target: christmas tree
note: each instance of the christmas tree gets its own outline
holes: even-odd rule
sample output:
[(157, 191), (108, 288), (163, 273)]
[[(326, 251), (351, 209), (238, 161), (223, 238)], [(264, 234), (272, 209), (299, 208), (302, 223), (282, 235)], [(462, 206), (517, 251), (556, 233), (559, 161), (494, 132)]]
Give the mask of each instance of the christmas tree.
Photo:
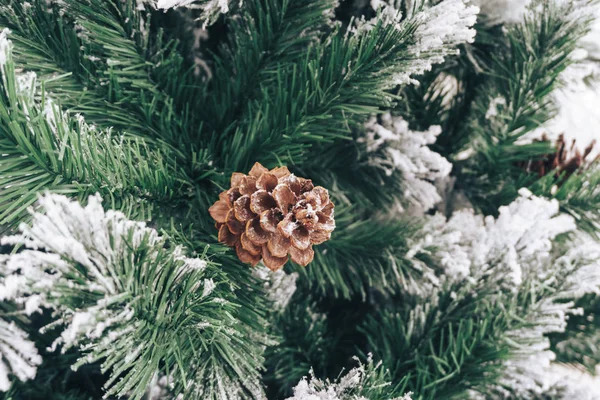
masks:
[(595, 36), (597, 4), (594, 0), (67, 0), (0, 0), (0, 398), (8, 400), (163, 399), (256, 400), (599, 399), (600, 380), (594, 376), (600, 361), (600, 167), (593, 137), (599, 135), (597, 84), (600, 39)]

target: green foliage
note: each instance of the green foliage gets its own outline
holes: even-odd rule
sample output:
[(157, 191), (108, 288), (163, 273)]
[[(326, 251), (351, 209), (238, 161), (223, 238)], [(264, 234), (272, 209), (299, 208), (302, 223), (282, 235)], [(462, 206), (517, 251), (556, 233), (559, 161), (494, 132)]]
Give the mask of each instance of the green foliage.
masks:
[(527, 175), (516, 163), (541, 157), (550, 152), (549, 144), (544, 142), (525, 144), (518, 142), (524, 135), (539, 127), (554, 115), (551, 92), (562, 84), (560, 75), (573, 62), (570, 56), (578, 41), (589, 29), (592, 16), (580, 14), (578, 6), (568, 3), (558, 6), (544, 0), (531, 14), (526, 16), (524, 23), (507, 28), (506, 43), (500, 43), (491, 57), (490, 63), (485, 70), (485, 80), (477, 86), (477, 93), (466, 116), (468, 123), (452, 138), (464, 144), (462, 150), (473, 153), (464, 158), (456, 151), (452, 156), (459, 187), (464, 190), (472, 202), (486, 214), (494, 214), (500, 205), (507, 204), (515, 198), (518, 189), (533, 182), (536, 177)]
[[(0, 184), (3, 188), (0, 204), (0, 223), (8, 227), (15, 226), (26, 214), (26, 209), (36, 201), (38, 192), (45, 190), (74, 195), (84, 199), (90, 194), (100, 192), (110, 201), (113, 208), (124, 210), (128, 215), (143, 219), (151, 219), (153, 210), (161, 203), (168, 209), (173, 206), (174, 199), (185, 198), (186, 181), (174, 162), (169, 152), (150, 146), (140, 139), (112, 136), (110, 131), (99, 131), (78, 117), (65, 114), (47, 98), (47, 93), (39, 88), (34, 76), (26, 74), (17, 77), (11, 58), (3, 68), (4, 89), (0, 95)], [(30, 82), (26, 86), (21, 82)]]
[(416, 393), (416, 399), (451, 398), (462, 395), (467, 388), (476, 388), (478, 384), (493, 381), (498, 372), (499, 363), (506, 355), (506, 350), (498, 345), (499, 337), (507, 327), (505, 313), (499, 304), (494, 306), (490, 298), (468, 294), (458, 300), (452, 299), (450, 291), (436, 299), (435, 295), (418, 304), (408, 301), (396, 301), (397, 305), (388, 310), (382, 309), (367, 318), (361, 329), (368, 341), (368, 349), (389, 368), (395, 380), (402, 383), (405, 390), (410, 390)]
[(273, 328), (282, 341), (276, 346), (269, 348), (265, 354), (266, 364), (265, 382), (273, 398), (282, 398), (286, 395), (290, 395), (290, 389), (298, 383), (313, 368), (318, 377), (326, 374), (325, 368), (332, 359), (328, 359), (333, 338), (327, 332), (327, 320), (326, 315), (318, 312), (316, 305), (310, 297), (302, 297), (297, 295), (292, 298), (291, 303), (284, 312), (277, 316), (273, 321)]
[[(348, 371), (350, 375), (357, 359), (354, 355), (362, 349), (365, 339), (359, 332), (360, 325), (368, 315), (374, 313), (374, 308), (368, 303), (359, 298), (347, 300), (337, 300), (333, 298), (321, 298), (317, 300), (304, 294), (311, 292), (305, 287), (299, 287), (286, 310), (275, 319), (273, 326), (282, 339), (277, 345), (270, 348), (266, 353), (267, 367), (264, 379), (268, 386), (268, 398), (282, 399), (292, 395), (291, 389), (304, 377), (311, 375), (313, 379), (327, 379), (334, 382)], [(369, 399), (391, 399), (406, 394), (406, 383), (398, 382), (389, 372), (386, 365), (379, 362), (373, 362), (370, 356), (364, 355), (367, 361), (365, 377), (361, 381), (360, 390), (352, 392), (356, 396), (362, 395)], [(340, 398), (355, 399), (349, 394)]]
[(600, 214), (597, 212), (600, 205), (600, 192), (598, 188), (600, 184), (600, 170), (597, 163), (595, 163), (567, 177), (562, 174), (553, 171), (534, 183), (531, 188), (534, 193), (550, 198), (556, 198), (560, 203), (561, 209), (575, 218), (579, 227), (583, 230), (592, 235), (597, 236), (600, 225)]
[[(103, 393), (102, 386), (107, 377), (102, 374), (98, 364), (82, 366), (77, 371), (73, 371), (71, 367), (81, 355), (76, 351), (69, 351), (63, 354), (59, 352), (50, 352), (42, 353), (44, 362), (38, 369), (34, 380), (24, 382), (16, 381), (7, 393), (0, 393), (0, 399), (5, 400), (89, 400), (102, 397)], [(50, 346), (52, 342), (45, 337), (36, 337), (36, 343), (43, 345)]]
[(407, 221), (385, 221), (384, 216), (360, 218), (356, 208), (338, 206), (336, 214), (336, 237), (315, 250), (314, 268), (299, 269), (302, 280), (306, 281), (310, 291), (322, 295), (330, 295), (347, 299), (358, 295), (364, 299), (372, 287), (389, 294), (415, 285), (415, 279), (420, 276), (420, 271), (414, 269), (411, 263), (407, 262), (403, 258), (408, 249), (406, 240), (418, 229)]
[[(201, 124), (189, 107), (199, 90), (191, 76), (192, 68), (187, 65), (177, 51), (178, 42), (167, 39), (160, 31), (150, 36), (151, 13), (138, 8), (136, 1), (117, 2), (76, 0), (62, 3), (33, 2), (33, 7), (24, 7), (21, 2), (11, 1), (9, 5), (0, 7), (0, 22), (12, 30), (11, 36), (14, 46), (15, 61), (18, 66), (34, 70), (42, 80), (48, 81), (47, 88), (61, 105), (69, 108), (71, 112), (84, 114), (88, 122), (104, 128), (113, 128), (126, 135), (156, 140), (163, 146), (171, 147), (180, 164), (193, 177), (204, 178), (211, 170), (207, 153), (194, 143)], [(57, 75), (69, 75), (59, 82), (49, 79)]]
[(596, 373), (595, 368), (600, 362), (600, 300), (597, 294), (588, 294), (577, 301), (576, 306), (582, 308), (581, 315), (571, 315), (568, 321), (568, 325), (565, 332), (550, 335), (552, 342), (552, 349), (557, 355), (557, 361), (565, 363), (582, 365), (592, 374)]
[[(444, 131), (433, 148), (453, 161), (456, 184), (483, 213), (495, 214), (499, 206), (513, 201), (520, 186), (531, 186), (534, 192), (551, 196), (589, 232), (597, 232), (598, 170), (573, 175), (553, 190), (557, 178), (549, 176), (537, 182), (516, 164), (548, 153), (548, 143), (519, 144), (519, 140), (554, 115), (550, 92), (560, 84), (560, 75), (571, 62), (569, 55), (589, 26), (590, 16), (578, 16), (574, 5), (551, 6), (547, 0), (521, 24), (506, 28), (479, 26), (477, 43), (460, 47), (463, 53), (422, 77), (420, 85), (399, 86), (395, 77), (421, 71), (414, 65), (451, 54), (450, 44), (416, 53), (422, 39), (416, 32), (427, 22), (419, 12), (428, 9), (424, 2), (395, 2), (404, 15), (396, 18), (369, 10), (370, 22), (333, 23), (337, 2), (330, 0), (233, 0), (229, 13), (221, 15), (205, 1), (197, 3), (217, 35), (207, 61), (212, 73), (198, 77), (184, 45), (177, 38), (178, 13), (165, 13), (137, 0), (69, 0), (62, 2), (3, 0), (0, 4), (0, 25), (12, 29), (13, 57), (4, 67), (0, 106), (0, 224), (14, 229), (43, 190), (82, 199), (99, 191), (109, 208), (122, 210), (132, 219), (147, 220), (164, 232), (166, 240), (156, 247), (145, 242), (132, 259), (125, 259), (116, 275), (129, 283), (125, 296), (133, 301), (140, 324), (128, 339), (98, 345), (90, 359), (99, 363), (82, 367), (74, 378), (68, 367), (76, 356), (87, 363), (91, 344), (84, 353), (47, 354), (36, 381), (16, 384), (6, 399), (37, 398), (45, 391), (62, 400), (96, 398), (103, 384), (110, 394), (141, 398), (156, 369), (173, 378), (175, 392), (202, 399), (258, 398), (260, 372), (273, 398), (285, 396), (312, 367), (317, 378), (334, 380), (355, 364), (351, 356), (372, 353), (383, 365), (368, 361), (360, 394), (372, 400), (390, 399), (412, 389), (417, 399), (461, 398), (471, 389), (491, 397), (503, 360), (512, 356), (522, 342), (507, 333), (543, 323), (543, 302), (560, 289), (529, 280), (515, 293), (497, 293), (501, 278), (484, 275), (462, 287), (444, 286), (421, 298), (425, 272), (407, 259), (411, 240), (420, 235), (421, 218), (400, 218), (388, 212), (403, 194), (402, 179), (370, 165), (364, 144), (359, 141), (366, 118), (392, 107), (418, 130), (439, 123)], [(292, 171), (330, 189), (335, 202), (337, 228), (331, 240), (315, 249), (315, 260), (307, 269), (289, 265), (288, 270), (300, 272), (298, 291), (283, 314), (270, 313), (257, 281), (228, 248), (218, 245), (213, 223), (206, 211), (235, 171), (246, 171), (257, 160), (267, 166), (288, 165)], [(173, 282), (177, 261), (167, 249), (179, 244), (209, 260), (209, 273), (227, 304), (206, 304), (194, 287), (202, 274)], [(70, 293), (64, 304), (81, 308), (99, 300), (98, 293)], [(39, 82), (23, 92), (15, 72), (36, 72)], [(457, 79), (457, 93), (448, 103), (444, 75)], [(561, 355), (575, 361), (596, 342), (580, 341), (589, 345)], [(264, 332), (267, 319), (279, 343), (274, 345)], [(159, 256), (155, 263), (143, 263), (154, 250)], [(135, 359), (127, 357), (135, 346), (142, 349)], [(337, 12), (352, 14), (347, 1)], [(486, 117), (494, 99), (496, 116)], [(438, 273), (434, 259), (422, 260)], [(208, 318), (213, 327), (197, 329)], [(46, 111), (49, 97), (55, 105)], [(243, 388), (233, 395), (229, 387)]]
[[(225, 270), (206, 260), (206, 252), (195, 259), (183, 256), (186, 249), (170, 244), (170, 238), (158, 236), (156, 231), (128, 220), (122, 214), (110, 212), (104, 213), (97, 197), (91, 199), (85, 209), (61, 196), (49, 195), (39, 200), (46, 214), (35, 214), (31, 227), (22, 228), (25, 236), (13, 238), (13, 243), (29, 248), (14, 256), (23, 265), (23, 269), (11, 270), (11, 257), (1, 259), (0, 267), (6, 272), (2, 283), (14, 278), (22, 281), (14, 299), (24, 304), (31, 295), (38, 296), (42, 305), (53, 310), (57, 318), (41, 329), (62, 331), (50, 348), (61, 346), (63, 351), (78, 347), (82, 355), (70, 366), (75, 370), (84, 365), (98, 362), (107, 379), (103, 385), (106, 395), (141, 399), (157, 374), (167, 376), (173, 392), (208, 399), (219, 399), (224, 393), (230, 398), (257, 398), (261, 391), (258, 378), (263, 348), (268, 342), (265, 331), (264, 304), (258, 288), (248, 279), (247, 287), (254, 292), (242, 297), (244, 304), (235, 294), (236, 286), (228, 277)], [(43, 246), (45, 252), (35, 251)], [(253, 302), (247, 298), (254, 295)]]
[(413, 39), (415, 22), (405, 22), (405, 29), (397, 29), (396, 24), (380, 21), (369, 31), (360, 31), (353, 35), (344, 35), (340, 32), (334, 32), (325, 40), (310, 47), (299, 61), (273, 73), (269, 87), (263, 89), (258, 101), (248, 103), (248, 120), (242, 122), (232, 134), (222, 135), (223, 144), (219, 146), (225, 165), (234, 170), (246, 170), (255, 158), (264, 160), (306, 165), (316, 143), (332, 143), (336, 140), (343, 140), (349, 133), (349, 123), (361, 123), (361, 116), (365, 118), (378, 110), (380, 106), (390, 105), (393, 98), (386, 90), (393, 86), (390, 80), (395, 73), (403, 70), (411, 58), (407, 48)]

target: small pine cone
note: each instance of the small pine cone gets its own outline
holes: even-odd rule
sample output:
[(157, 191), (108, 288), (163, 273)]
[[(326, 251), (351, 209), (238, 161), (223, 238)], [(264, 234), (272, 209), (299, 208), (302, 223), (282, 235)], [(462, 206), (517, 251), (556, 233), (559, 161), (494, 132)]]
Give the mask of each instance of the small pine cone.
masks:
[[(576, 147), (576, 142), (574, 138), (569, 146), (562, 133), (555, 144), (556, 151), (547, 155), (542, 159), (518, 163), (519, 166), (527, 171), (537, 173), (540, 178), (553, 170), (557, 178), (560, 174), (564, 174), (562, 182), (582, 168), (591, 163), (598, 160), (600, 156), (596, 156), (593, 160), (589, 160), (588, 157), (594, 149), (597, 141), (594, 140), (586, 147), (582, 153)], [(544, 142), (548, 141), (548, 137), (544, 134), (540, 141)]]
[(306, 267), (314, 258), (313, 244), (320, 244), (330, 239), (331, 233), (335, 229), (334, 212), (334, 205), (330, 200), (328, 192), (325, 188), (313, 185), (311, 180), (297, 177), (289, 172), (286, 166), (269, 170), (257, 162), (247, 175), (240, 173), (234, 173), (231, 178), (231, 188), (221, 193), (217, 202), (209, 208), (209, 213), (216, 222), (219, 242), (235, 248), (240, 260), (254, 266), (262, 259), (265, 265), (273, 271), (281, 269), (290, 257), (296, 263)]

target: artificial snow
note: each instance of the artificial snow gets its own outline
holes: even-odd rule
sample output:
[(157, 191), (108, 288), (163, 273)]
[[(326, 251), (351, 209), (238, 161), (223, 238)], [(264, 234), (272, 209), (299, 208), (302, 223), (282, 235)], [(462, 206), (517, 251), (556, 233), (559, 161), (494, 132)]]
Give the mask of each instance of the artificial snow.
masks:
[(207, 0), (203, 1), (193, 0), (159, 0), (155, 3), (157, 9), (167, 10), (181, 7), (185, 7), (193, 9), (198, 9), (202, 10), (202, 15), (200, 19), (204, 21), (204, 27), (213, 22), (218, 15), (228, 13), (230, 8), (230, 0)]
[(481, 14), (485, 16), (484, 20), (490, 24), (495, 24), (506, 23), (510, 24), (522, 21), (527, 11), (528, 6), (532, 0), (473, 0), (473, 4), (477, 5), (481, 10)]
[[(145, 256), (148, 263), (161, 252), (163, 240), (155, 230), (147, 227), (143, 222), (130, 221), (122, 213), (111, 210), (104, 212), (99, 195), (88, 197), (88, 204), (84, 207), (62, 195), (47, 194), (39, 198), (40, 211), (32, 211), (32, 224), (21, 224), (22, 235), (3, 237), (2, 244), (23, 245), (23, 251), (0, 258), (0, 291), (3, 300), (11, 300), (24, 305), (28, 313), (39, 311), (41, 306), (53, 309), (60, 309), (60, 320), (64, 325), (64, 329), (52, 348), (62, 343), (63, 350), (89, 340), (101, 338), (104, 331), (118, 324), (128, 323), (133, 318), (133, 307), (128, 303), (132, 301), (118, 269), (122, 262), (144, 242), (150, 247), (157, 245)], [(204, 270), (206, 261), (183, 257), (181, 248), (177, 247), (172, 252), (172, 257), (179, 265), (173, 279), (181, 280), (190, 272)], [(72, 291), (102, 296), (95, 303), (83, 309), (71, 308), (62, 296), (69, 297)], [(212, 294), (216, 286), (212, 279), (199, 280), (193, 288), (206, 297)], [(73, 279), (82, 268), (86, 270), (80, 279)], [(121, 303), (120, 307), (114, 309), (111, 305)]]
[(442, 199), (433, 183), (449, 176), (453, 165), (439, 154), (429, 149), (428, 145), (435, 143), (437, 137), (441, 132), (441, 127), (433, 126), (424, 132), (410, 131), (408, 122), (401, 118), (387, 113), (380, 116), (381, 123), (374, 117), (369, 120), (365, 126), (367, 134), (358, 141), (366, 143), (370, 164), (384, 170), (387, 175), (391, 175), (395, 172), (400, 172), (404, 190), (402, 194), (403, 199), (411, 205), (411, 213), (421, 214), (430, 209)]
[(10, 322), (0, 319), (0, 391), (7, 391), (10, 387), (12, 377), (24, 381), (35, 378), (37, 367), (41, 364), (42, 360), (34, 344), (28, 339), (27, 334), (17, 327), (14, 322)]
[[(577, 230), (574, 218), (569, 215), (561, 213), (558, 201), (534, 196), (528, 189), (520, 189), (518, 198), (509, 205), (500, 207), (498, 218), (478, 216), (472, 209), (457, 210), (448, 221), (441, 215), (430, 216), (424, 228), (425, 234), (411, 243), (407, 257), (426, 271), (418, 255), (425, 254), (443, 268), (443, 275), (434, 277), (425, 274), (434, 288), (443, 281), (458, 284), (493, 279), (497, 280), (499, 290), (516, 292), (522, 290), (522, 282), (537, 282), (541, 285), (552, 285), (558, 276), (562, 281), (558, 292), (534, 305), (526, 318), (530, 319), (528, 326), (506, 333), (509, 342), (527, 342), (525, 346), (512, 349), (510, 358), (505, 361), (501, 383), (497, 389), (508, 388), (520, 398), (527, 398), (527, 393), (541, 395), (552, 386), (545, 377), (553, 367), (554, 353), (549, 351), (550, 345), (546, 335), (553, 332), (563, 332), (566, 328), (568, 315), (579, 312), (569, 300), (576, 299), (587, 293), (598, 293), (600, 286), (600, 245), (596, 240)], [(568, 249), (558, 257), (555, 251), (558, 236), (569, 233)]]
[(469, 0), (445, 0), (416, 14), (414, 18), (417, 22), (418, 26), (415, 33), (416, 44), (409, 46), (409, 52), (414, 55), (413, 60), (406, 66), (405, 71), (395, 77), (396, 84), (418, 83), (412, 76), (431, 70), (433, 64), (442, 63), (447, 55), (457, 54), (458, 50), (453, 49), (458, 45), (464, 43), (471, 43), (475, 40), (476, 31), (473, 27), (476, 22), (479, 8), (468, 4)]
[(272, 302), (273, 309), (277, 311), (284, 311), (296, 290), (296, 281), (300, 275), (296, 272), (288, 274), (283, 271), (285, 270), (272, 271), (266, 267), (261, 263), (252, 269), (252, 275), (258, 278), (264, 282), (263, 285), (267, 294), (268, 299)]
[(159, 9), (166, 9), (189, 6), (193, 4), (196, 0), (158, 0), (155, 6)]
[[(310, 377), (304, 377), (294, 388), (294, 395), (285, 400), (370, 400), (360, 394), (365, 388), (366, 382), (369, 372), (363, 364), (359, 364), (359, 366), (352, 369), (335, 381), (317, 379), (312, 370), (310, 372)], [(389, 400), (412, 400), (411, 393)], [(369, 367), (373, 367), (372, 362), (369, 354)], [(381, 364), (373, 366), (379, 368)]]
[(10, 40), (8, 40), (8, 36), (11, 32), (9, 28), (4, 28), (0, 33), (0, 66), (4, 66), (6, 64), (10, 51), (12, 44)]

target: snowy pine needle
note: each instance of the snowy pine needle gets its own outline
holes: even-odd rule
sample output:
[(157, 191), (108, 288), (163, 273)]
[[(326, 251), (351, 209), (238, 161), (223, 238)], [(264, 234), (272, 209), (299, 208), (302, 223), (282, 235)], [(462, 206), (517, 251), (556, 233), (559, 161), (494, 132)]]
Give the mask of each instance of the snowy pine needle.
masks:
[[(506, 387), (518, 398), (527, 398), (528, 393), (540, 395), (548, 388), (544, 376), (554, 358), (547, 335), (554, 332), (563, 332), (566, 328), (569, 315), (577, 312), (572, 301), (588, 293), (597, 293), (600, 287), (599, 263), (600, 245), (577, 231), (574, 217), (560, 212), (558, 201), (537, 197), (527, 190), (522, 188), (519, 198), (507, 206), (500, 207), (498, 218), (479, 216), (469, 209), (458, 211), (445, 223), (442, 216), (432, 216), (425, 228), (426, 234), (420, 241), (413, 243), (408, 256), (418, 263), (423, 263), (422, 259), (435, 260), (437, 264), (444, 268), (444, 274), (437, 277), (428, 275), (434, 286), (443, 287), (443, 283), (453, 283), (462, 290), (472, 285), (479, 288), (494, 284), (494, 291), (512, 292), (517, 297), (524, 287), (539, 288), (540, 293), (532, 298), (527, 307), (519, 310), (525, 322), (504, 333), (512, 355), (503, 363), (501, 382), (495, 390), (506, 394)], [(567, 248), (559, 237), (570, 234)]]
[[(0, 178), (2, 193), (0, 197), (0, 223), (14, 228), (27, 216), (26, 208), (37, 201), (37, 187), (43, 182), (46, 189), (65, 194), (78, 193), (83, 198), (98, 191), (111, 200), (113, 207), (117, 207), (140, 219), (147, 219), (155, 207), (154, 201), (168, 200), (181, 185), (168, 150), (149, 145), (145, 140), (120, 134), (110, 129), (101, 129), (90, 123), (80, 114), (74, 114), (61, 108), (53, 95), (41, 89), (48, 84), (40, 81), (36, 73), (18, 71), (15, 67), (12, 51), (13, 44), (8, 38), (11, 31), (4, 29), (0, 35), (0, 53), (5, 62), (0, 64), (3, 85), (0, 106), (0, 124), (5, 127), (0, 133), (0, 164), (3, 168)], [(19, 208), (10, 206), (15, 199), (23, 203)]]
[[(334, 381), (317, 379), (311, 369), (309, 378), (305, 377), (298, 383), (294, 389), (294, 395), (285, 400), (360, 400), (383, 399), (383, 397), (379, 397), (377, 392), (381, 389), (391, 385), (389, 382), (382, 382), (380, 373), (383, 368), (380, 362), (375, 364), (369, 355), (366, 366), (359, 361), (359, 366), (352, 369)], [(388, 398), (390, 400), (412, 400), (411, 393), (408, 393), (400, 397)]]
[(531, 1), (532, 0), (474, 0), (473, 3), (480, 7), (483, 18), (484, 21), (489, 24), (516, 23), (520, 22), (523, 18)]
[(198, 9), (202, 10), (202, 15), (200, 18), (206, 26), (211, 24), (222, 14), (228, 13), (230, 9), (230, 3), (237, 0), (158, 0), (156, 4), (156, 8), (165, 10), (182, 7)]
[(397, 84), (418, 83), (412, 76), (422, 74), (427, 71), (431, 70), (433, 64), (442, 63), (446, 56), (458, 54), (455, 46), (464, 43), (471, 43), (475, 40), (476, 31), (473, 27), (476, 22), (479, 8), (468, 4), (469, 0), (445, 0), (429, 8), (425, 8), (413, 17), (418, 25), (415, 34), (415, 43), (409, 47), (409, 51), (415, 59), (403, 72), (396, 75), (395, 80)]
[(489, 268), (493, 266), (496, 275), (503, 277), (507, 289), (514, 290), (523, 282), (524, 276), (537, 276), (541, 278), (549, 274), (552, 252), (552, 244), (558, 235), (574, 231), (576, 227), (574, 219), (566, 214), (559, 213), (559, 203), (555, 200), (548, 200), (534, 196), (527, 189), (521, 189), (521, 196), (509, 205), (500, 208), (498, 218), (478, 216), (470, 209), (461, 210), (454, 213), (445, 226), (441, 226), (439, 217), (431, 217), (432, 222), (425, 228), (431, 230), (422, 240), (414, 244), (410, 253), (411, 257), (429, 247), (435, 249), (433, 253), (439, 260), (451, 280), (483, 276), (489, 273)]
[(296, 290), (296, 280), (298, 279), (299, 273), (295, 272), (288, 274), (282, 269), (276, 271), (272, 271), (263, 265), (260, 264), (253, 268), (252, 274), (264, 282), (263, 285), (269, 299), (272, 303), (275, 311), (284, 311)]
[[(32, 310), (40, 306), (55, 310), (58, 319), (44, 329), (62, 329), (61, 334), (52, 347), (60, 346), (64, 351), (71, 347), (78, 347), (85, 355), (73, 367), (102, 360), (104, 370), (110, 371), (111, 377), (106, 385), (110, 394), (129, 394), (134, 398), (140, 398), (153, 375), (159, 371), (172, 371), (178, 358), (189, 357), (185, 363), (189, 369), (174, 374), (175, 386), (182, 392), (190, 385), (186, 380), (193, 377), (193, 364), (198, 367), (197, 356), (192, 352), (181, 353), (181, 348), (207, 346), (209, 342), (229, 341), (234, 332), (227, 321), (220, 321), (221, 310), (231, 307), (228, 300), (232, 295), (231, 287), (221, 284), (222, 276), (205, 259), (185, 257), (183, 247), (170, 247), (165, 238), (141, 222), (129, 221), (121, 212), (103, 211), (99, 195), (90, 197), (85, 207), (60, 195), (49, 194), (39, 198), (40, 211), (34, 211), (31, 225), (21, 224), (22, 235), (3, 238), (2, 243), (22, 246), (23, 250), (1, 259), (0, 270), (4, 278), (0, 279), (0, 293)], [(154, 343), (162, 343), (156, 350), (147, 340), (155, 335)]]
[(387, 113), (380, 116), (381, 124), (374, 117), (367, 121), (365, 138), (358, 139), (366, 144), (369, 155), (369, 163), (384, 170), (387, 175), (391, 175), (395, 172), (399, 172), (404, 186), (402, 196), (403, 202), (409, 204), (409, 210), (414, 214), (421, 214), (430, 209), (442, 199), (433, 183), (446, 177), (451, 173), (452, 165), (446, 159), (439, 154), (431, 150), (428, 145), (434, 144), (442, 129), (438, 126), (431, 126), (427, 132), (416, 132), (409, 129), (408, 122), (401, 117), (396, 117)]
[(42, 360), (35, 346), (29, 339), (26, 333), (17, 327), (14, 322), (8, 322), (0, 317), (0, 392), (7, 391), (10, 387), (12, 378), (15, 377), (21, 381), (25, 381), (34, 378), (36, 374), (36, 367), (41, 364)]

